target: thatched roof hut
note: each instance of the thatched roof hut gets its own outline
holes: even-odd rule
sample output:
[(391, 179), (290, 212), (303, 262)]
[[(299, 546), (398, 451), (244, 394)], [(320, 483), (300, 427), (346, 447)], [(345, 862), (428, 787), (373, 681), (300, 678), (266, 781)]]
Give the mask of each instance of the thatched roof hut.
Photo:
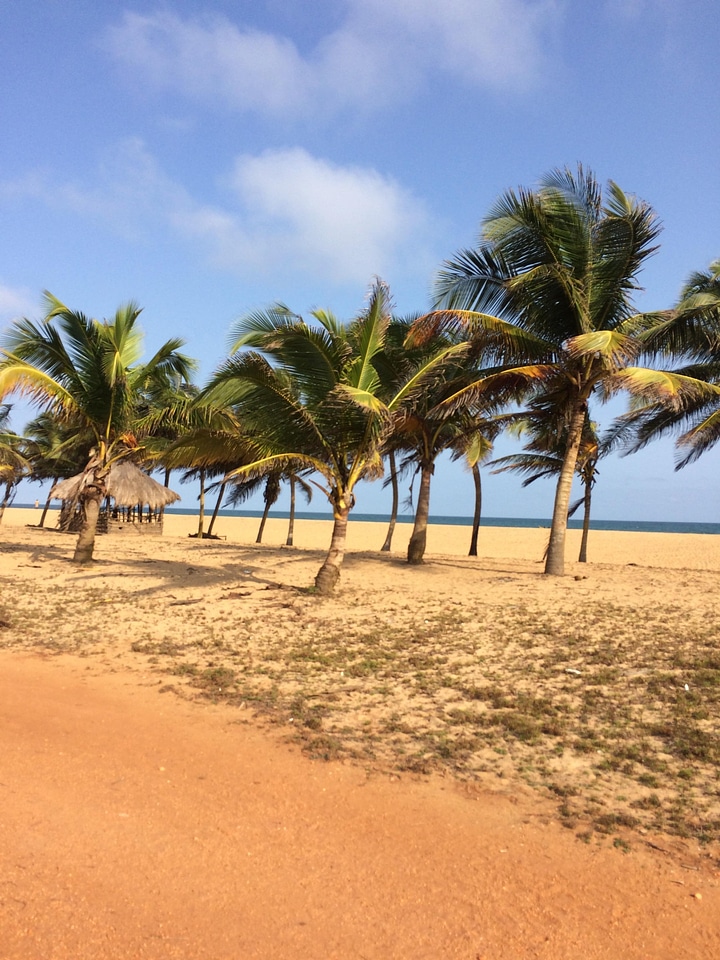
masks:
[[(181, 499), (179, 495), (150, 477), (130, 461), (121, 461), (111, 466), (106, 482), (107, 493), (117, 506), (135, 506), (142, 504), (156, 510)], [(83, 473), (57, 483), (50, 492), (51, 498), (66, 501), (76, 499), (89, 476)]]

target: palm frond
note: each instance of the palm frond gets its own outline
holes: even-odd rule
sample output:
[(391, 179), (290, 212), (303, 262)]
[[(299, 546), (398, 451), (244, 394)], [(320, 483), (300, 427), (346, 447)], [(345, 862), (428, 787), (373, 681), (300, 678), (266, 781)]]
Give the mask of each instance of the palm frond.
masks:
[(266, 310), (253, 311), (241, 317), (232, 324), (229, 336), (229, 353), (233, 354), (246, 347), (257, 350), (272, 349), (282, 331), (302, 322), (302, 318), (283, 303), (277, 302)]
[(720, 398), (720, 387), (691, 377), (684, 376), (674, 372), (647, 368), (627, 367), (616, 372), (607, 384), (608, 392), (620, 389), (627, 390), (635, 399), (643, 404), (659, 404), (666, 405), (676, 410), (684, 410), (689, 405), (707, 401), (719, 402)]
[(343, 379), (349, 387), (365, 393), (376, 393), (379, 385), (379, 377), (373, 361), (377, 354), (383, 349), (386, 335), (391, 319), (391, 304), (389, 290), (386, 284), (378, 279), (372, 289), (367, 310), (352, 324), (350, 333), (355, 341), (355, 355), (343, 371)]
[(518, 473), (526, 478), (521, 486), (526, 487), (540, 479), (558, 476), (562, 467), (562, 458), (548, 454), (532, 453), (519, 453), (501, 457), (489, 462), (488, 466), (493, 468), (491, 472), (495, 474), (510, 472)]
[(576, 358), (592, 356), (603, 360), (605, 365), (612, 370), (620, 370), (637, 357), (640, 352), (641, 347), (637, 340), (613, 330), (597, 330), (568, 339), (565, 344), (565, 348), (570, 356)]

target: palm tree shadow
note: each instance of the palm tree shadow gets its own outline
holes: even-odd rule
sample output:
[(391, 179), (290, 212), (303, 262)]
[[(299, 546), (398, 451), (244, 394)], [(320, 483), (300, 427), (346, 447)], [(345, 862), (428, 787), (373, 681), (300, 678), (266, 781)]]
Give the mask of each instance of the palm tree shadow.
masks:
[[(97, 558), (90, 566), (77, 568), (77, 578), (86, 583), (93, 581), (108, 587), (112, 581), (120, 581), (128, 576), (149, 582), (132, 593), (136, 597), (171, 596), (175, 602), (182, 602), (181, 592), (194, 593), (226, 587), (232, 589), (300, 590), (304, 589), (282, 579), (282, 568), (305, 561), (318, 560), (325, 554), (321, 551), (288, 552), (282, 548), (260, 548), (256, 546), (243, 546), (222, 542), (195, 546), (181, 559), (168, 559), (160, 557)], [(276, 553), (271, 572), (267, 567), (267, 556), (270, 551)], [(262, 549), (265, 562), (258, 563), (258, 551)]]
[(428, 554), (420, 565), (409, 565), (404, 556), (383, 554), (370, 551), (348, 554), (345, 560), (346, 567), (351, 570), (360, 563), (371, 561), (390, 565), (397, 570), (417, 571), (420, 576), (424, 570), (430, 576), (436, 569), (456, 569), (466, 576), (471, 573), (486, 575), (500, 574), (520, 579), (527, 576), (542, 577), (542, 571), (530, 568), (542, 564), (542, 560), (515, 560), (516, 566), (508, 567), (508, 561), (479, 557), (457, 558)]

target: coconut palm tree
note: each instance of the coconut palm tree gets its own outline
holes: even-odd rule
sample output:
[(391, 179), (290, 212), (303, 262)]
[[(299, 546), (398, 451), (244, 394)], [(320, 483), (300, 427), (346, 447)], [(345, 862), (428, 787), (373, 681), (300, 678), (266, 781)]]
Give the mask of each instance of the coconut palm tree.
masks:
[[(556, 479), (562, 468), (566, 440), (564, 433), (566, 424), (562, 419), (558, 422), (558, 412), (552, 404), (538, 405), (516, 418), (510, 429), (519, 436), (524, 435), (528, 437), (524, 452), (497, 458), (488, 464), (495, 468), (492, 473), (515, 472), (525, 476), (523, 488), (539, 479), (548, 478)], [(576, 463), (576, 474), (582, 482), (583, 496), (569, 507), (568, 519), (583, 505), (583, 527), (578, 562), (587, 562), (587, 550), (591, 513), (592, 493), (598, 474), (597, 463), (607, 450), (600, 442), (597, 432), (597, 427), (588, 414), (584, 425)]]
[(625, 453), (635, 452), (654, 439), (670, 434), (678, 435), (676, 469), (680, 469), (696, 460), (720, 440), (720, 260), (716, 260), (707, 270), (693, 273), (683, 288), (675, 309), (665, 322), (654, 330), (647, 347), (660, 360), (681, 359), (680, 365), (673, 368), (672, 374), (683, 381), (685, 388), (681, 396), (673, 403), (668, 403), (661, 390), (655, 395), (650, 389), (634, 403), (628, 413), (616, 419), (609, 431), (609, 441), (613, 447), (625, 446)]
[(172, 467), (163, 463), (162, 454), (181, 438), (194, 429), (206, 425), (206, 421), (194, 405), (200, 389), (194, 384), (176, 375), (171, 375), (151, 382), (144, 392), (137, 412), (136, 427), (144, 438), (143, 456), (147, 465), (164, 467), (164, 487), (169, 486)]
[(389, 521), (385, 539), (381, 548), (381, 552), (390, 552), (396, 526), (399, 507), (399, 494), (398, 469), (395, 450), (391, 447), (387, 452), (389, 471), (389, 478), (384, 482), (383, 486), (388, 485), (391, 487), (391, 509)]
[[(461, 416), (459, 412), (445, 405), (444, 401), (457, 385), (457, 379), (450, 379), (435, 393), (428, 391), (410, 414), (399, 419), (396, 428), (400, 433), (416, 462), (420, 478), (413, 528), (408, 547), (407, 560), (410, 564), (422, 563), (426, 547), (429, 519), (431, 483), (437, 459), (444, 451), (456, 451), (455, 459), (463, 459), (471, 469), (479, 462), (481, 455), (475, 442), (483, 429), (478, 427), (479, 415)], [(485, 421), (489, 424), (492, 415), (489, 410)]]
[(0, 523), (4, 515), (5, 510), (14, 497), (15, 488), (24, 475), (30, 472), (30, 464), (23, 452), (23, 438), (10, 430), (9, 425), (11, 410), (11, 404), (0, 404), (0, 483), (4, 483), (4, 493), (0, 501)]
[(478, 546), (479, 532), (482, 510), (482, 482), (480, 466), (486, 460), (493, 448), (493, 441), (502, 428), (500, 420), (480, 420), (477, 425), (475, 431), (460, 437), (459, 441), (453, 446), (452, 460), (461, 460), (470, 468), (473, 479), (474, 491), (474, 506), (470, 545), (468, 555), (473, 557), (478, 555)]
[(73, 560), (79, 563), (91, 562), (100, 504), (104, 497), (107, 474), (113, 462), (136, 455), (141, 451), (142, 441), (135, 433), (136, 418), (141, 398), (156, 383), (177, 375), (187, 380), (195, 363), (179, 352), (184, 341), (176, 338), (167, 341), (148, 362), (141, 363), (143, 335), (137, 323), (141, 308), (131, 302), (119, 308), (112, 320), (98, 321), (70, 309), (50, 293), (45, 292), (46, 314), (41, 324), (25, 319), (14, 322), (5, 338), (0, 355), (0, 395), (13, 391), (26, 395), (43, 409), (80, 430), (86, 430), (90, 436), (79, 496), (86, 518), (78, 538)]
[(254, 494), (261, 491), (263, 496), (264, 506), (255, 542), (258, 544), (262, 543), (266, 524), (270, 510), (280, 497), (282, 481), (287, 480), (290, 488), (290, 507), (286, 546), (292, 546), (294, 541), (294, 526), (296, 506), (296, 493), (298, 485), (309, 504), (312, 498), (312, 487), (303, 478), (293, 471), (285, 472), (274, 470), (264, 476), (258, 475), (248, 479), (235, 480), (232, 484), (225, 477), (222, 482), (222, 488), (231, 487), (227, 500), (228, 505), (235, 507), (245, 502)]
[(426, 547), (429, 516), (431, 484), (437, 458), (447, 449), (463, 455), (471, 468), (473, 463), (473, 440), (477, 437), (482, 415), (480, 402), (457, 410), (444, 402), (476, 376), (469, 345), (447, 336), (437, 335), (420, 341), (412, 335), (417, 318), (394, 319), (389, 327), (386, 348), (377, 358), (376, 365), (381, 378), (383, 396), (391, 397), (398, 388), (417, 368), (438, 355), (445, 357), (435, 368), (435, 376), (425, 378), (424, 389), (406, 397), (393, 407), (392, 431), (386, 442), (387, 453), (403, 453), (401, 471), (414, 467), (420, 478), (413, 528), (408, 546), (407, 559), (410, 564), (422, 564)]
[(544, 177), (537, 189), (509, 191), (497, 201), (484, 221), (478, 248), (461, 251), (445, 264), (437, 279), (436, 300), (440, 310), (418, 322), (426, 335), (439, 329), (475, 339), (506, 368), (486, 376), (447, 402), (458, 404), (496, 386), (506, 376), (523, 377), (534, 397), (554, 397), (566, 420), (565, 440), (555, 497), (545, 574), (562, 575), (570, 491), (591, 397), (603, 398), (622, 388), (642, 395), (653, 389), (674, 402), (683, 388), (679, 379), (635, 366), (654, 327), (669, 318), (669, 312), (640, 314), (633, 309), (632, 298), (642, 266), (655, 250), (660, 227), (654, 211), (647, 203), (624, 193), (615, 183), (609, 182), (605, 195), (593, 175), (582, 168), (557, 170)]
[(0, 404), (0, 480), (23, 472), (29, 468), (29, 462), (21, 451), (24, 438), (10, 429), (10, 421), (12, 406), (8, 404)]
[(62, 479), (66, 479), (81, 473), (87, 460), (87, 451), (93, 442), (82, 429), (65, 422), (60, 422), (52, 413), (44, 412), (25, 425), (24, 434), (24, 450), (31, 464), (30, 481), (41, 483), (50, 480), (51, 484), (38, 525), (43, 528), (51, 502), (53, 487)]
[(313, 325), (281, 304), (241, 319), (233, 328), (231, 354), (214, 375), (200, 400), (208, 404), (230, 405), (236, 409), (256, 451), (254, 460), (231, 471), (230, 476), (247, 477), (264, 473), (273, 468), (315, 472), (311, 482), (327, 497), (333, 512), (333, 533), (327, 556), (315, 579), (317, 592), (329, 594), (336, 586), (345, 552), (348, 517), (355, 501), (355, 488), (359, 481), (382, 475), (382, 447), (393, 411), (408, 397), (420, 390), (444, 359), (439, 354), (412, 372), (392, 397), (382, 400), (381, 381), (374, 363), (383, 350), (391, 317), (390, 295), (386, 285), (378, 280), (371, 290), (366, 308), (350, 324), (342, 324), (333, 314), (322, 310), (312, 311)]

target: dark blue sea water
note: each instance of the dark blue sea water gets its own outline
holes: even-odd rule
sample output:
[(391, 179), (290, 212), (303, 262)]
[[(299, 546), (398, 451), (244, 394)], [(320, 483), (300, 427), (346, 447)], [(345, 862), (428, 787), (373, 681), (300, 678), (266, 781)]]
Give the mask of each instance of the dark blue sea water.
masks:
[[(593, 520), (590, 529), (597, 530), (673, 533), (720, 534), (720, 523)], [(480, 526), (495, 527), (550, 528), (550, 520), (539, 518), (511, 518), (483, 517)], [(434, 524), (445, 525), (472, 526), (472, 518), (465, 516), (438, 516), (430, 516), (429, 523)], [(387, 523), (389, 519), (387, 515), (353, 512), (349, 519), (357, 521)], [(219, 510), (219, 517), (238, 517), (261, 518), (262, 512), (258, 510)], [(332, 519), (329, 513), (298, 511), (295, 519), (312, 520), (327, 520)], [(185, 515), (197, 515), (197, 510), (171, 507), (165, 511), (170, 514)], [(279, 510), (269, 513), (272, 518), (289, 519), (289, 512)], [(413, 516), (408, 514), (398, 516), (397, 523), (408, 524), (413, 522)], [(568, 526), (572, 529), (579, 529), (583, 526), (581, 520), (571, 519)], [(14, 506), (31, 508), (34, 504), (14, 504)]]
[[(720, 534), (720, 523), (662, 522), (638, 521), (613, 521), (593, 520), (590, 528), (594, 530), (603, 530), (676, 533)], [(550, 528), (550, 520), (534, 518), (507, 518), (487, 517), (481, 519), (481, 526), (495, 527)], [(431, 524), (472, 526), (472, 517), (432, 516), (428, 519)], [(385, 515), (352, 512), (349, 520), (387, 523), (389, 518)], [(220, 510), (219, 516), (260, 518), (263, 512), (250, 510)], [(295, 519), (326, 520), (331, 519), (330, 514), (298, 511)], [(174, 508), (168, 508), (166, 512), (184, 515), (197, 515), (197, 510)], [(413, 515), (407, 514), (398, 516), (397, 522), (407, 524), (413, 522)], [(288, 512), (279, 510), (270, 512), (270, 517), (288, 519)], [(583, 526), (580, 520), (570, 519), (569, 528), (579, 529)]]

